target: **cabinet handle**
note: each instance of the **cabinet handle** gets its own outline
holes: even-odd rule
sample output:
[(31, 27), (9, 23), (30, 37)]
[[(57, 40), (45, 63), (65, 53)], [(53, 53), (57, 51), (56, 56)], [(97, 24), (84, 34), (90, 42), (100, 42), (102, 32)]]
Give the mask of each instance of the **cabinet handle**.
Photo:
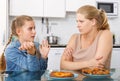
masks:
[(55, 55), (60, 55), (60, 53), (55, 53)]

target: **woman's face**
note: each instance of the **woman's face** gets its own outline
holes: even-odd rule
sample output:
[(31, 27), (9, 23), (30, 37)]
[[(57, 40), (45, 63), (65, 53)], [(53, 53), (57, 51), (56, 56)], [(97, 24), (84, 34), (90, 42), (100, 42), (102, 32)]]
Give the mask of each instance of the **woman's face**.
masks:
[(19, 40), (26, 41), (34, 41), (35, 35), (36, 34), (34, 21), (25, 21), (25, 24), (20, 28), (18, 36), (19, 38)]
[(86, 34), (90, 32), (93, 28), (93, 20), (86, 19), (84, 16), (84, 15), (78, 13), (77, 16), (77, 25), (78, 29), (81, 34)]

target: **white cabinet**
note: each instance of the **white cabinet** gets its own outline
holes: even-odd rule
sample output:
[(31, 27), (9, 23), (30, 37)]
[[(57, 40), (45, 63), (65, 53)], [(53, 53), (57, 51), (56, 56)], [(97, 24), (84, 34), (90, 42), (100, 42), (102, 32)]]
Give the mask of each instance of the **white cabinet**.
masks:
[(78, 8), (84, 5), (91, 5), (95, 6), (96, 5), (95, 2), (97, 0), (66, 0), (66, 11), (69, 11), (76, 12)]
[(7, 32), (8, 20), (8, 0), (0, 0), (0, 45), (5, 43), (7, 38), (6, 35), (7, 37), (8, 30)]
[(43, 16), (43, 0), (10, 0), (10, 15), (13, 16), (22, 15), (25, 14), (23, 15), (37, 16)]
[(113, 48), (111, 60), (111, 68), (120, 68), (120, 48)]
[(65, 0), (44, 0), (44, 16), (47, 17), (65, 17), (66, 12), (65, 9)]
[(62, 47), (54, 47), (56, 48), (51, 48), (48, 56), (48, 68), (46, 69), (53, 70), (60, 70), (60, 60), (63, 52), (65, 48), (64, 47), (60, 48)]
[(12, 16), (23, 15), (27, 15), (41, 17), (65, 17), (65, 0), (10, 0), (10, 15)]

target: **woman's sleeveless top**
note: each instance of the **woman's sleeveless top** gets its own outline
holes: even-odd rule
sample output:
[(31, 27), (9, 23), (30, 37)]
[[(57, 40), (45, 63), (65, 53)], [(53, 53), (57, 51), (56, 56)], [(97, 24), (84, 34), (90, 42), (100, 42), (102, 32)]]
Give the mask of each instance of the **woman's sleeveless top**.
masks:
[[(76, 41), (75, 41), (75, 50), (73, 54), (73, 61), (79, 61), (80, 62), (80, 61), (86, 61), (86, 60), (89, 60), (91, 59), (94, 58), (95, 54), (96, 54), (97, 46), (98, 45), (98, 41), (101, 34), (102, 33), (102, 31), (99, 31), (94, 41), (93, 41), (93, 43), (88, 47), (84, 49), (81, 49), (81, 44), (80, 44), (80, 34), (77, 34), (77, 36), (76, 36)], [(105, 64), (106, 66), (104, 67), (109, 68), (110, 67), (110, 59), (111, 59), (111, 54), (110, 54), (110, 56), (108, 57), (108, 60), (106, 61), (106, 64)], [(111, 52), (110, 52), (111, 53)]]

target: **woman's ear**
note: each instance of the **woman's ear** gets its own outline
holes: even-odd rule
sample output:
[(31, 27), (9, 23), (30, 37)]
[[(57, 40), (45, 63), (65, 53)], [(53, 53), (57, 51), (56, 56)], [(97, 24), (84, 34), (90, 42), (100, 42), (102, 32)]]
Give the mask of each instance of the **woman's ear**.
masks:
[(92, 25), (96, 25), (96, 19), (92, 19), (91, 22), (92, 20)]

